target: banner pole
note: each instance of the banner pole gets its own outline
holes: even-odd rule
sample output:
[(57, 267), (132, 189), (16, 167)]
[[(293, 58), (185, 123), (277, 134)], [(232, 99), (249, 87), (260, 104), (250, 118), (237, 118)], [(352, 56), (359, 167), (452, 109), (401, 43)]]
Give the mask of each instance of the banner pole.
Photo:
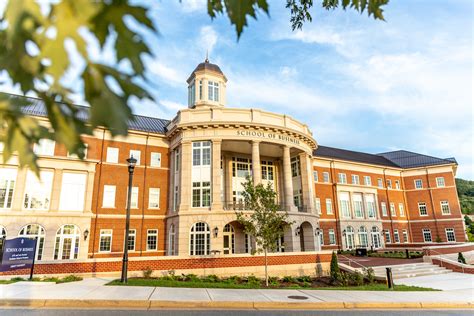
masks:
[(33, 254), (33, 258), (32, 265), (31, 267), (29, 280), (32, 281), (33, 277), (34, 268), (36, 256), (36, 252), (38, 240), (38, 237), (35, 237), (35, 245)]

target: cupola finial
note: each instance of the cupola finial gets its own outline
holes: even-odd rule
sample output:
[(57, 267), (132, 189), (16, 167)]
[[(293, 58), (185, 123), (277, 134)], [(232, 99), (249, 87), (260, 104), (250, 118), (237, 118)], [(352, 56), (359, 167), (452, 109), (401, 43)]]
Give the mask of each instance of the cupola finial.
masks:
[(209, 50), (206, 50), (206, 56), (205, 63), (209, 63), (208, 54), (209, 56), (208, 51)]

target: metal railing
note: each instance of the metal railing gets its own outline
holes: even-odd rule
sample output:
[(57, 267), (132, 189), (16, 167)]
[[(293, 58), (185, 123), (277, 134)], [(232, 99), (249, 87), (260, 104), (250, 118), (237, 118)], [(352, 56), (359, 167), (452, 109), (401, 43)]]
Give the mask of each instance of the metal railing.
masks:
[[(359, 262), (344, 255), (339, 254), (336, 256), (341, 257), (346, 260), (347, 260), (349, 266), (352, 267), (351, 263), (353, 262), (354, 263), (362, 268), (362, 270), (369, 268), (365, 266), (360, 263)], [(346, 261), (339, 260), (340, 263), (342, 263), (346, 264)]]
[[(448, 254), (444, 254), (432, 249), (429, 249), (429, 257), (434, 258), (439, 260), (440, 267), (444, 267), (444, 268), (449, 269), (449, 267), (447, 266), (443, 266), (443, 262), (445, 263), (449, 263), (456, 266), (460, 266), (462, 272), (460, 273), (468, 273), (464, 271), (464, 265), (468, 265), (459, 262), (455, 259), (450, 258), (453, 256), (456, 256), (456, 254)], [(470, 262), (470, 260), (472, 256), (470, 253), (469, 258), (465, 258), (466, 262)], [(433, 252), (436, 255), (432, 255)], [(451, 255), (449, 258), (448, 255)]]

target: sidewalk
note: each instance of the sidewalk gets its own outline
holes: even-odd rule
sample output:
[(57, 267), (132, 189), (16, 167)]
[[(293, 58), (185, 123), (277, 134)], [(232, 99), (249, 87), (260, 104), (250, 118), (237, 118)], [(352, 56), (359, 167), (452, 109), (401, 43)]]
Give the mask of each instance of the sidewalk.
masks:
[(376, 308), (381, 309), (396, 308), (474, 308), (474, 297), (472, 291), (458, 290), (435, 292), (385, 292), (320, 290), (232, 289), (204, 289), (104, 286), (111, 279), (101, 278), (92, 278), (77, 282), (58, 284), (54, 284), (43, 282), (21, 282), (5, 285), (0, 285), (0, 306), (63, 307), (74, 307), (97, 308), (101, 307), (116, 308), (139, 308), (143, 309), (158, 308), (226, 308), (252, 309), (335, 309), (361, 308), (365, 309)]

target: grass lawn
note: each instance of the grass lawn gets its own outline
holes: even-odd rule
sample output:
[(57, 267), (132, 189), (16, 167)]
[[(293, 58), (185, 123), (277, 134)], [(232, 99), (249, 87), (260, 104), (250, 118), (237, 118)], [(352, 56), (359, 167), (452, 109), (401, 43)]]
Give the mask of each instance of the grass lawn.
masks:
[[(62, 278), (54, 277), (50, 277), (42, 278), (34, 277), (31, 281), (32, 282), (53, 282), (58, 284), (61, 283), (66, 283), (70, 282), (79, 281), (83, 279), (84, 278), (72, 275), (70, 275)], [(9, 284), (18, 282), (23, 281), (29, 281), (31, 280), (18, 277), (16, 277), (9, 280), (0, 280), (0, 284)]]
[[(127, 286), (141, 286), (164, 287), (200, 288), (215, 288), (238, 289), (265, 289), (266, 287), (258, 283), (242, 283), (238, 284), (230, 282), (215, 282), (193, 281), (189, 281), (167, 280), (155, 278), (129, 278), (128, 281)], [(359, 286), (354, 286), (340, 287), (342, 286), (332, 287), (327, 286), (317, 287), (292, 285), (284, 287), (274, 286), (270, 285), (270, 289), (294, 289), (317, 290), (350, 290), (373, 291), (393, 291), (384, 284), (370, 284)], [(413, 286), (398, 285), (392, 290), (399, 291), (437, 291), (433, 289)], [(106, 285), (124, 285), (118, 280), (114, 280)]]

